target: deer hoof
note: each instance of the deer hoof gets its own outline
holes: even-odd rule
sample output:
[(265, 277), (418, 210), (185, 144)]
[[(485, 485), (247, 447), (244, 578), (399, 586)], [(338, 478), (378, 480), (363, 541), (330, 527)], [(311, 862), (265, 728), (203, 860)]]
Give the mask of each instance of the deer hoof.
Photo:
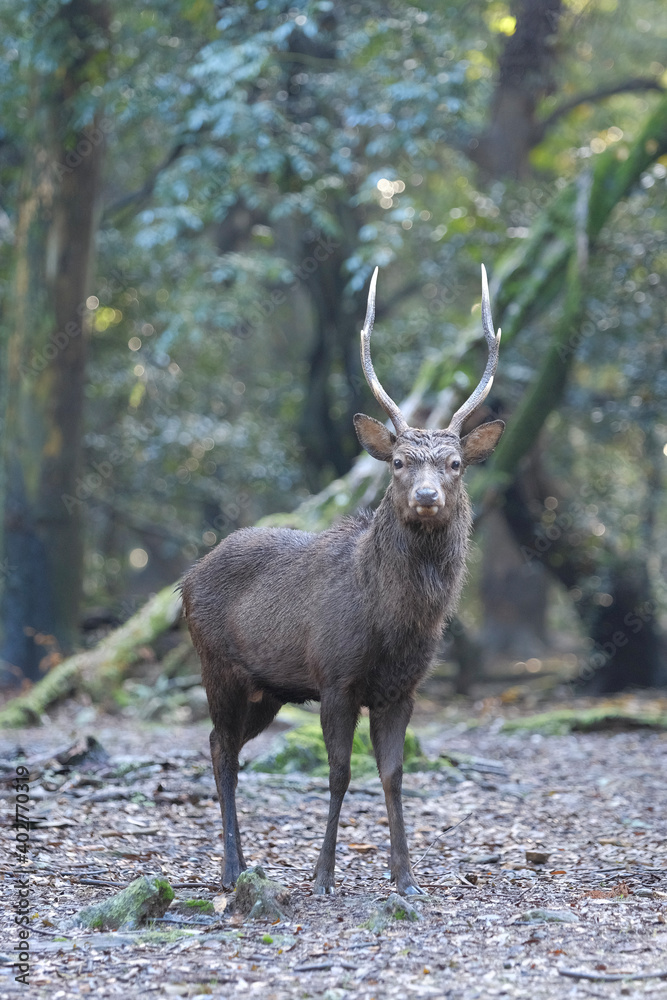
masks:
[(248, 867), (245, 865), (231, 866), (223, 870), (221, 883), (223, 890), (230, 891), (234, 889), (239, 875)]
[(314, 893), (317, 895), (335, 895), (335, 890), (333, 886), (315, 886)]
[(424, 890), (416, 885), (412, 884), (405, 888), (400, 891), (402, 896), (406, 896), (427, 895)]

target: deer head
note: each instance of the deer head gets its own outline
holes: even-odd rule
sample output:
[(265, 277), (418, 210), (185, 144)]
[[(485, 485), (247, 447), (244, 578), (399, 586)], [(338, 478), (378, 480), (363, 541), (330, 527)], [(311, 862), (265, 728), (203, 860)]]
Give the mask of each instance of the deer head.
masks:
[(392, 421), (395, 433), (377, 420), (362, 413), (354, 416), (355, 427), (360, 443), (373, 458), (390, 463), (393, 476), (392, 496), (400, 517), (405, 521), (437, 526), (447, 522), (455, 505), (452, 501), (461, 489), (461, 476), (468, 465), (484, 461), (494, 450), (506, 426), (501, 419), (483, 423), (461, 438), (461, 430), (466, 420), (482, 403), (490, 391), (497, 366), (501, 331), (495, 334), (491, 312), (486, 271), (482, 264), (482, 323), (489, 350), (488, 360), (481, 381), (468, 399), (455, 413), (446, 429), (438, 430), (412, 428), (407, 423), (400, 409), (384, 390), (377, 377), (370, 357), (370, 341), (375, 315), (375, 300), (378, 269), (374, 271), (370, 285), (366, 317), (361, 333), (361, 360), (366, 379), (376, 399)]

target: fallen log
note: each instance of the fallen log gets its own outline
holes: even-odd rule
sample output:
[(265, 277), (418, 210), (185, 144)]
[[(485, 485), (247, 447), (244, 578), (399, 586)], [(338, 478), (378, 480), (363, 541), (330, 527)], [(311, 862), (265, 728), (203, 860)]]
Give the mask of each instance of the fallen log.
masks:
[(141, 660), (143, 649), (178, 621), (182, 611), (181, 598), (174, 585), (170, 585), (154, 596), (130, 619), (103, 639), (92, 649), (75, 654), (53, 667), (44, 678), (26, 692), (11, 700), (0, 712), (0, 727), (19, 727), (39, 723), (48, 707), (76, 691), (87, 691), (96, 701), (101, 694), (115, 688), (131, 666)]

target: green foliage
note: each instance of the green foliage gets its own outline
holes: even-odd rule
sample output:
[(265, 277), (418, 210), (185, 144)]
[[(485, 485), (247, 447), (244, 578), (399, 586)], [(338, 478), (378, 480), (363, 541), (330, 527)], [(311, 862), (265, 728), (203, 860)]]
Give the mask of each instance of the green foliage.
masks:
[[(301, 772), (324, 776), (328, 775), (328, 758), (319, 722), (304, 723), (277, 738), (275, 748), (267, 754), (251, 762), (251, 769), (264, 772), (277, 773)], [(372, 746), (368, 718), (363, 717), (356, 728), (353, 741), (351, 762), (352, 776), (358, 778), (377, 772)], [(409, 771), (424, 770), (434, 766), (423, 754), (417, 737), (412, 730), (407, 730), (404, 748), (404, 770)]]

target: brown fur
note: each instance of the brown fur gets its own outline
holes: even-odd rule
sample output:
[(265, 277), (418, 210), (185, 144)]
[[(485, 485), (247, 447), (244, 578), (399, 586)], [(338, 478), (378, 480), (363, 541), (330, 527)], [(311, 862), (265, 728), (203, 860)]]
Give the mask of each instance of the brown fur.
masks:
[(417, 687), (427, 672), (447, 616), (454, 610), (463, 582), (471, 513), (461, 476), (466, 464), (483, 460), (492, 451), (505, 426), (499, 421), (483, 425), (461, 440), (452, 432), (409, 429), (397, 436), (371, 418), (358, 414), (354, 421), (361, 442), (373, 456), (389, 462), (393, 478), (376, 512), (349, 517), (318, 535), (287, 529), (244, 529), (233, 533), (191, 569), (181, 585), (188, 623), (199, 656), (213, 724), (211, 749), (224, 826), (223, 886), (230, 887), (245, 867), (236, 817), (235, 792), (241, 746), (268, 726), (283, 703), (320, 700), (323, 732), (329, 756), (331, 801), (327, 829), (315, 873), (316, 892), (333, 892), (337, 824), (343, 798), (349, 782), (352, 739), (361, 708), (369, 707), (371, 735), (386, 799), (391, 839), (391, 872), (401, 893), (419, 893), (411, 871), (401, 805), (403, 743)]

